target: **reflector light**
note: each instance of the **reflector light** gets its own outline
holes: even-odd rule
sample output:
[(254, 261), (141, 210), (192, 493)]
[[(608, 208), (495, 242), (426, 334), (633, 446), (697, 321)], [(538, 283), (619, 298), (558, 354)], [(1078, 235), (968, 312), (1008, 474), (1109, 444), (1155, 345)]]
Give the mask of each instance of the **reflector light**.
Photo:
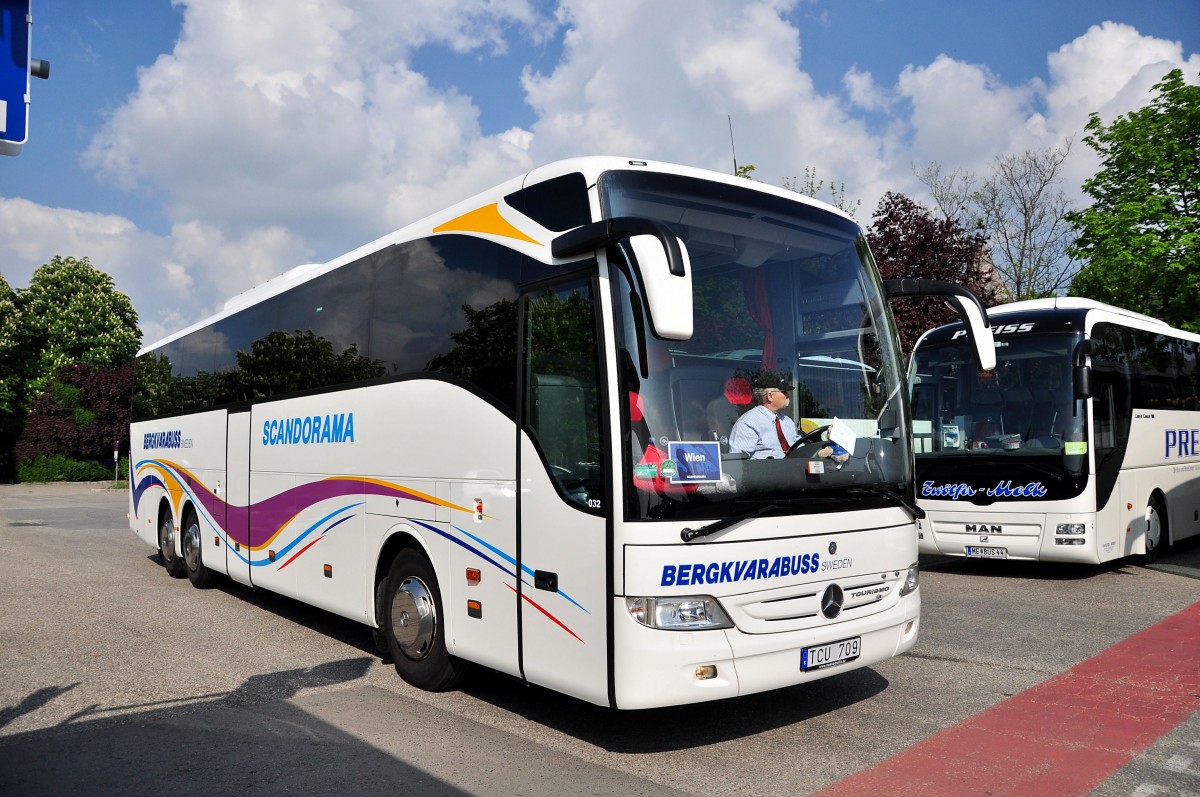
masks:
[(475, 600), (467, 600), (467, 612), (469, 617), (476, 618), (482, 618), (482, 606), (481, 601)]
[(481, 579), (481, 573), (480, 569), (474, 568), (466, 568), (466, 579), (469, 585), (476, 585), (480, 583)]
[(323, 569), (325, 578), (332, 578), (332, 568), (331, 564), (324, 564)]

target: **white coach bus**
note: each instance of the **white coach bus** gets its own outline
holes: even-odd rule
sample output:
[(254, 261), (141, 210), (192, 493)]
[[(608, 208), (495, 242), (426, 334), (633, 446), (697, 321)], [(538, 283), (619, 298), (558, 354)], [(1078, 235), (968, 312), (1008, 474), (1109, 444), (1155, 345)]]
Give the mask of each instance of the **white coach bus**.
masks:
[[(215, 575), (289, 596), (373, 627), (405, 681), (426, 689), (449, 688), (471, 662), (601, 705), (630, 709), (717, 699), (792, 685), (879, 662), (907, 650), (918, 637), (919, 605), (911, 431), (902, 363), (882, 284), (858, 224), (833, 208), (788, 191), (734, 177), (640, 160), (582, 158), (547, 165), (325, 264), (301, 267), (231, 301), (223, 312), (139, 352), (131, 440), (130, 527), (159, 553), (168, 573), (205, 587)], [(815, 372), (841, 381), (798, 384), (792, 417), (806, 432), (787, 458), (756, 460), (728, 451), (729, 425), (748, 400), (747, 383), (765, 369), (792, 382)], [(816, 457), (836, 413), (850, 459), (841, 465)], [(969, 295), (952, 296), (991, 352), (982, 309)], [(953, 292), (954, 286), (890, 282), (885, 293)]]
[(919, 504), (928, 512), (918, 544), (922, 554), (1094, 563), (1135, 555), (1148, 562), (1171, 543), (1200, 533), (1200, 421), (1197, 359), (1200, 336), (1174, 329), (1159, 320), (1085, 299), (1063, 298), (1020, 302), (988, 309), (998, 360), (994, 372), (979, 372), (959, 323), (928, 331), (913, 349), (911, 375)]

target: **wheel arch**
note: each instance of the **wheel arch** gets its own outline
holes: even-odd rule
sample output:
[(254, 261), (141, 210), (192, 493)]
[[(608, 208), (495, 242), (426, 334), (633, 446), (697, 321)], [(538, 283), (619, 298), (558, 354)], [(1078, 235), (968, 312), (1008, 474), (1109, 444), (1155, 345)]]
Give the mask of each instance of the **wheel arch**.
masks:
[(432, 566), (433, 558), (420, 536), (409, 525), (399, 524), (389, 531), (378, 553), (371, 591), (373, 598), (371, 602), (373, 615), (372, 620), (374, 625), (378, 626), (380, 614), (379, 595), (380, 586), (387, 578), (393, 561), (402, 550), (412, 549), (420, 553)]
[(1157, 485), (1150, 492), (1147, 505), (1154, 504), (1159, 508), (1160, 523), (1163, 527), (1163, 536), (1159, 546), (1167, 547), (1173, 544), (1172, 536), (1171, 505), (1167, 498), (1166, 491)]

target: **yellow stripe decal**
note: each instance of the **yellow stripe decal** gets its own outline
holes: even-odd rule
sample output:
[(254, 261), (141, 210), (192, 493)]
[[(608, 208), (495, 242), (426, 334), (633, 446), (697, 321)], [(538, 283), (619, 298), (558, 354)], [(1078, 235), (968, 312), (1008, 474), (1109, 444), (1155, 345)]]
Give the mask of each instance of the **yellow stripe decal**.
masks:
[(509, 222), (500, 213), (496, 202), (472, 211), (435, 227), (432, 232), (470, 232), (481, 233), (516, 239), (541, 246), (542, 243), (528, 236)]

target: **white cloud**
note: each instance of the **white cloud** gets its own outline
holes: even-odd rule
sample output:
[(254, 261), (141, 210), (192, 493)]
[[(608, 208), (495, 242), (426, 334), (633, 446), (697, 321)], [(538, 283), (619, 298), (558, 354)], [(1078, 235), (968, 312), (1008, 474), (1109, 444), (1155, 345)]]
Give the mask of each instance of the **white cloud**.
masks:
[(196, 221), (175, 225), (168, 236), (160, 236), (138, 229), (134, 223), (120, 216), (46, 207), (21, 199), (0, 199), (0, 262), (23, 265), (5, 270), (4, 277), (14, 288), (27, 288), (35, 268), (57, 256), (87, 258), (93, 265), (113, 277), (116, 289), (128, 295), (137, 310), (145, 344), (219, 310), (225, 300), (275, 275), (283, 264), (297, 264), (310, 255), (307, 244), (294, 233), (278, 227), (255, 230), (234, 239), (211, 225)]
[(453, 91), (436, 91), (405, 62), (415, 48), (432, 42), (457, 50), (481, 47), (502, 52), (508, 26), (523, 26), (537, 36), (541, 24), (527, 1), (511, 0), (481, 6), (467, 1), (411, 3), (400, 14), (393, 3), (376, 0), (355, 3), (318, 0), (187, 0), (182, 34), (173, 51), (140, 72), (138, 90), (110, 117), (84, 154), (85, 164), (125, 188), (149, 183), (167, 192), (169, 217), (178, 221), (202, 218), (227, 230), (242, 231), (281, 220), (347, 248), (411, 220), (391, 215), (409, 209), (384, 200), (397, 184), (433, 185), (448, 164), (463, 162), (479, 139), (478, 110), (470, 98)]
[(1035, 93), (1030, 87), (1004, 85), (987, 67), (957, 61), (945, 55), (939, 55), (930, 65), (922, 67), (907, 66), (898, 79), (898, 93), (910, 101), (912, 107), (907, 122), (912, 131), (911, 154), (915, 160), (960, 164), (969, 169), (980, 170), (993, 153), (1010, 150), (1022, 137), (1023, 122), (1032, 112)]
[[(800, 0), (609, 0), (559, 0), (551, 19), (534, 0), (410, 0), (400, 13), (392, 0), (180, 0), (185, 25), (175, 47), (139, 72), (137, 88), (109, 116), (82, 156), (88, 167), (112, 185), (163, 196), (170, 230), (156, 236), (128, 219), (0, 199), (0, 262), (28, 264), (28, 271), (54, 254), (86, 254), (135, 299), (148, 340), (197, 320), (243, 289), (311, 259), (326, 259), (543, 162), (579, 154), (637, 155), (730, 171), (729, 116), (740, 163), (756, 165), (755, 178), (776, 184), (816, 167), (818, 180), (845, 185), (846, 197), (863, 201), (858, 216), (867, 222), (881, 194), (892, 189), (921, 197), (909, 164), (933, 161), (985, 174), (993, 156), (1078, 138), (1090, 110), (1109, 118), (1145, 104), (1150, 86), (1176, 65), (1193, 78), (1200, 69), (1200, 55), (1184, 54), (1180, 44), (1142, 36), (1129, 26), (1104, 22), (1048, 55), (1046, 78), (1009, 85), (985, 66), (943, 56), (889, 76), (848, 68), (837, 95), (818, 92), (801, 61), (804, 38), (822, 35), (822, 22), (800, 23)], [(417, 70), (420, 47), (478, 54), (481, 69), (519, 43), (559, 44), (562, 57), (554, 64), (527, 67), (517, 87), (536, 118), (532, 124), (485, 136), (476, 99)], [(1068, 170), (1075, 187), (1095, 166), (1078, 142)], [(5, 272), (13, 285), (25, 285), (29, 274)]]
[(883, 170), (880, 142), (833, 97), (819, 95), (800, 63), (801, 32), (787, 17), (797, 3), (763, 1), (742, 3), (703, 0), (687, 3), (687, 14), (678, 14), (678, 4), (629, 0), (600, 4), (579, 0), (560, 3), (560, 18), (567, 27), (563, 59), (549, 74), (527, 72), (524, 81), (528, 102), (538, 114), (531, 151), (536, 162), (583, 152), (649, 157), (726, 171), (731, 170), (730, 121), (740, 163), (756, 165), (755, 178), (776, 184), (803, 175), (806, 167), (816, 167), (820, 177), (874, 186)]
[(1172, 69), (1181, 68), (1192, 80), (1200, 69), (1200, 53), (1184, 58), (1181, 43), (1141, 35), (1130, 26), (1109, 21), (1089, 28), (1086, 33), (1049, 54), (1048, 63), (1051, 87), (1045, 94), (1052, 124), (1061, 129), (1082, 129), (1090, 113), (1097, 112), (1106, 123), (1116, 116), (1144, 105), (1152, 86)]
[(845, 73), (842, 82), (849, 98), (854, 105), (868, 111), (885, 110), (893, 104), (893, 100), (886, 91), (876, 85), (872, 73), (861, 71), (855, 66)]

